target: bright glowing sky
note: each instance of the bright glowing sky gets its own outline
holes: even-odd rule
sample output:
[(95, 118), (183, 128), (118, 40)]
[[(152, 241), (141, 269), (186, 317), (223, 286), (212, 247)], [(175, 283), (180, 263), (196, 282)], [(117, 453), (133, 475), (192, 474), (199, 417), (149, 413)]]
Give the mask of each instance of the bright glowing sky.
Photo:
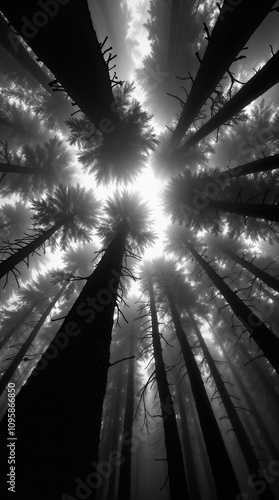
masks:
[[(155, 223), (155, 230), (158, 235), (156, 243), (144, 253), (144, 257), (149, 259), (157, 256), (162, 253), (163, 232), (166, 226), (167, 222), (166, 216), (162, 212), (160, 197), (160, 193), (165, 183), (154, 175), (151, 162), (144, 170), (142, 174), (138, 176), (133, 184), (135, 189), (141, 193), (143, 199), (152, 210), (152, 217)], [(134, 69), (140, 65), (142, 59), (150, 52), (150, 45), (147, 36), (146, 29), (142, 26), (148, 16), (149, 0), (138, 1), (132, 0), (125, 0), (131, 10), (132, 16), (128, 31), (128, 35), (138, 42), (141, 58), (134, 57), (134, 68), (131, 68), (131, 73), (130, 80), (135, 82)], [(117, 185), (101, 186), (96, 187), (93, 176), (83, 175), (80, 181), (86, 187), (92, 187), (96, 193), (98, 197), (104, 200), (115, 191)], [(137, 87), (134, 97), (142, 103), (142, 96)]]

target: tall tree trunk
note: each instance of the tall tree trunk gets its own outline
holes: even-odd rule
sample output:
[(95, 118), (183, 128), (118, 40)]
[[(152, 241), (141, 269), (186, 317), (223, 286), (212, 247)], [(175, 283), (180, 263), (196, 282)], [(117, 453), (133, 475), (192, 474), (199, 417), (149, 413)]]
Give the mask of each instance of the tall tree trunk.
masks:
[[(38, 0), (29, 0), (28, 4), (19, 4), (12, 0), (2, 0), (1, 9), (6, 18), (26, 40), (29, 45), (39, 58), (51, 70), (55, 77), (78, 107), (101, 132), (106, 134), (119, 125), (120, 121), (111, 87), (111, 81), (108, 66), (104, 59), (101, 48), (92, 24), (91, 15), (86, 0), (73, 0), (61, 3), (56, 2), (55, 13), (51, 7), (52, 13), (48, 14), (38, 10)], [(43, 27), (38, 26), (38, 11), (46, 18)]]
[(239, 112), (249, 104), (276, 84), (278, 83), (279, 79), (278, 69), (279, 61), (279, 51), (277, 51), (275, 55), (245, 84), (221, 109), (196, 132), (187, 141), (180, 150), (184, 152), (194, 145), (199, 142), (212, 132), (217, 129), (222, 125), (229, 121)]
[[(228, 417), (230, 421), (238, 443), (243, 455), (250, 474), (255, 474), (260, 466), (258, 459), (254, 452), (253, 447), (250, 442), (236, 409), (226, 388), (222, 378), (212, 358), (208, 348), (204, 340), (197, 323), (189, 307), (185, 307), (193, 328), (198, 339), (207, 363), (211, 372), (212, 376)], [(270, 500), (274, 499), (273, 495), (268, 485), (267, 484), (265, 489), (261, 496), (263, 500)]]
[(32, 305), (25, 310), (20, 318), (8, 332), (1, 338), (0, 345), (0, 351), (6, 343), (12, 336), (17, 329), (22, 325), (27, 317), (31, 314), (35, 307), (35, 303), (32, 304)]
[(250, 217), (279, 222), (279, 205), (265, 204), (256, 203), (258, 204), (251, 203), (230, 202), (219, 200), (207, 200), (206, 198), (207, 206), (216, 210), (233, 214), (237, 214)]
[(67, 281), (61, 288), (58, 292), (54, 298), (45, 310), (40, 319), (27, 338), (19, 351), (0, 380), (0, 396), (1, 396), (6, 387), (6, 386), (13, 376), (19, 365), (22, 361), (24, 357), (45, 321), (51, 312), (53, 308), (62, 296), (65, 290), (68, 285)]
[(125, 413), (124, 415), (123, 438), (121, 452), (121, 456), (122, 462), (120, 466), (119, 484), (118, 491), (117, 500), (131, 500), (131, 478), (132, 450), (133, 424), (134, 402), (134, 385), (135, 361), (133, 357), (134, 351), (135, 330), (131, 327), (130, 334), (130, 344), (129, 357), (131, 357), (128, 361), (127, 388)]
[(268, 156), (264, 157), (230, 169), (221, 173), (227, 173), (231, 177), (239, 177), (245, 175), (261, 172), (266, 172), (275, 169), (279, 169), (279, 154), (275, 154)]
[(208, 262), (204, 260), (189, 242), (185, 242), (186, 246), (192, 254), (197, 263), (201, 266), (228, 303), (233, 311), (250, 334), (265, 356), (277, 372), (279, 375), (279, 340), (272, 332), (252, 311), (223, 280), (209, 264)]
[(253, 263), (248, 261), (242, 257), (241, 257), (234, 252), (227, 248), (222, 246), (221, 250), (242, 267), (248, 270), (252, 274), (274, 290), (278, 292), (279, 290), (279, 281), (277, 278), (273, 277), (253, 264)]
[[(53, 340), (20, 393), (16, 398), (17, 418), (17, 434), (20, 438), (17, 443), (17, 462), (18, 466), (17, 487), (23, 498), (26, 492), (29, 500), (37, 500), (39, 490), (41, 500), (61, 500), (70, 495), (78, 496), (82, 486), (92, 496), (102, 480), (97, 469), (99, 440), (102, 415), (102, 408), (106, 387), (113, 319), (128, 229), (127, 223), (122, 223), (100, 262), (92, 273)], [(33, 456), (37, 456), (30, 469), (29, 464)], [(34, 401), (36, 401), (36, 420), (33, 411)], [(1, 424), (6, 429), (7, 424), (6, 417)]]
[(2, 278), (10, 272), (20, 263), (26, 259), (28, 259), (29, 255), (33, 253), (40, 247), (59, 229), (64, 225), (64, 221), (60, 221), (55, 224), (47, 230), (41, 232), (39, 236), (35, 238), (29, 243), (16, 252), (12, 254), (5, 260), (0, 263), (0, 279)]
[(149, 285), (148, 289), (149, 293), (152, 328), (152, 338), (154, 353), (155, 367), (155, 371), (161, 408), (163, 421), (167, 460), (171, 500), (185, 500), (189, 499), (188, 488), (184, 468), (183, 458), (175, 414), (172, 400), (167, 379), (160, 340), (159, 328), (156, 310), (155, 299), (151, 277), (149, 277)]
[(200, 371), (196, 362), (194, 355), (183, 330), (178, 312), (173, 299), (169, 291), (166, 291), (172, 319), (181, 348), (192, 390), (200, 422), (216, 488), (218, 499), (221, 500), (225, 498), (229, 500), (235, 500), (239, 492), (239, 488), (232, 465), (229, 458), (220, 430), (206, 392)]
[(190, 393), (188, 400), (187, 405), (190, 411), (191, 416), (192, 414), (194, 428), (199, 450), (200, 459), (203, 466), (207, 484), (206, 490), (208, 491), (210, 500), (217, 500), (217, 495), (215, 487), (209, 460), (201, 429), (197, 412), (193, 399), (193, 395)]
[(40, 83), (47, 92), (52, 95), (53, 93), (50, 88), (48, 84), (49, 84), (50, 79), (44, 72), (31, 56), (20, 41), (19, 37), (13, 32), (6, 21), (0, 12), (0, 43), (19, 64)]
[(233, 375), (242, 394), (249, 407), (249, 409), (253, 411), (252, 415), (255, 420), (256, 425), (264, 439), (270, 451), (273, 458), (279, 456), (279, 449), (276, 445), (274, 441), (271, 437), (261, 417), (259, 411), (255, 410), (255, 406), (253, 401), (250, 395), (243, 382), (241, 377), (231, 361), (230, 357), (227, 351), (224, 346), (224, 343), (220, 335), (218, 335), (217, 339), (220, 346), (223, 354)]
[[(254, 370), (265, 389), (266, 393), (268, 393), (270, 397), (277, 406), (278, 403), (279, 394), (258, 364), (257, 360), (253, 360), (255, 361), (248, 364)], [(252, 361), (253, 359), (252, 355), (251, 355), (246, 346), (242, 342), (238, 342), (238, 346), (244, 358), (248, 361)], [(233, 338), (236, 342), (239, 339), (235, 331), (231, 327), (223, 311), (221, 312), (222, 316), (228, 328), (228, 332)], [(213, 325), (208, 320), (208, 323), (213, 333), (214, 331)]]
[(35, 175), (41, 173), (39, 169), (31, 167), (15, 165), (8, 163), (0, 163), (0, 172), (5, 173), (15, 173), (31, 175)]
[[(113, 420), (110, 431), (112, 435), (111, 445), (110, 448), (110, 452), (114, 453), (119, 450), (119, 437), (122, 431), (123, 423), (123, 414), (122, 410), (123, 406), (123, 381), (124, 377), (122, 364), (120, 364), (119, 369), (119, 373), (117, 378), (116, 387), (116, 397), (114, 401), (114, 405), (110, 413), (114, 413)], [(106, 497), (107, 500), (115, 500), (116, 496), (117, 479), (118, 467), (114, 466), (112, 469), (112, 472), (108, 480), (108, 487)]]
[(185, 406), (182, 393), (181, 386), (178, 382), (177, 377), (175, 377), (175, 392), (177, 396), (177, 400), (179, 408), (179, 412), (181, 420), (182, 436), (185, 463), (186, 465), (187, 479), (189, 487), (190, 500), (201, 500), (201, 497), (199, 489), (195, 463), (194, 464), (193, 452), (190, 435)]
[(246, 43), (270, 11), (275, 2), (274, 0), (269, 0), (264, 3), (260, 0), (253, 2), (250, 0), (244, 0), (233, 6), (230, 0), (225, 0), (216, 23), (210, 36), (208, 44), (195, 79), (177, 125), (170, 142), (170, 150), (175, 149), (188, 129), (199, 113), (203, 105), (213, 92), (220, 81)]

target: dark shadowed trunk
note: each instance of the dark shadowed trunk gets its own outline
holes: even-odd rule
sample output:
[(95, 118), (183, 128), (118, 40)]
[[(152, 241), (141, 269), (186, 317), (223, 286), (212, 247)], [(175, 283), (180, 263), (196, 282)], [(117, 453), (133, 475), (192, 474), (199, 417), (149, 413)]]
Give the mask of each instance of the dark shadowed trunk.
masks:
[(247, 163), (230, 169), (221, 173), (227, 173), (229, 177), (239, 177), (241, 176), (255, 173), (271, 171), (271, 170), (279, 168), (279, 154), (276, 154), (268, 156)]
[(44, 72), (28, 52), (20, 41), (19, 37), (13, 32), (6, 21), (0, 12), (0, 43), (19, 64), (40, 83), (49, 94), (53, 94), (49, 86), (50, 78)]
[(28, 257), (32, 254), (39, 248), (58, 230), (62, 227), (65, 222), (65, 220), (58, 222), (50, 228), (48, 230), (42, 231), (40, 235), (36, 237), (32, 241), (13, 253), (5, 260), (0, 263), (0, 279), (2, 278), (14, 269), (17, 265), (23, 261), (27, 261)]
[(279, 50), (277, 53), (236, 93), (221, 109), (196, 132), (191, 137), (183, 146), (180, 151), (186, 151), (191, 147), (203, 139), (212, 132), (225, 123), (230, 121), (232, 118), (249, 104), (260, 96), (279, 81), (279, 74), (278, 70), (279, 60)]
[[(246, 462), (250, 474), (255, 474), (261, 466), (256, 455), (237, 412), (237, 411), (227, 390), (221, 375), (218, 370), (206, 344), (201, 333), (197, 323), (190, 309), (187, 306), (186, 310), (192, 326), (199, 341), (199, 345), (201, 346), (205, 358), (211, 372), (212, 376), (220, 397), (230, 421), (238, 443)], [(267, 486), (261, 495), (263, 500), (273, 500), (274, 498), (268, 485)]]
[(204, 260), (189, 242), (185, 242), (186, 246), (190, 251), (197, 262), (204, 270), (208, 276), (219, 290), (234, 312), (250, 334), (268, 360), (277, 372), (279, 375), (279, 340), (272, 332), (237, 295), (224, 281), (209, 264), (208, 262)]
[(236, 4), (232, 4), (231, 0), (225, 0), (219, 16), (210, 36), (208, 44), (193, 84), (177, 125), (170, 142), (170, 149), (177, 147), (181, 139), (197, 116), (203, 105), (213, 92), (220, 81), (246, 43), (257, 28), (268, 14), (275, 2), (274, 0), (269, 0), (265, 2), (258, 0), (252, 3), (251, 0), (244, 0)]
[(250, 262), (236, 254), (236, 253), (232, 251), (228, 248), (222, 245), (221, 250), (241, 266), (246, 269), (252, 274), (274, 290), (278, 292), (279, 290), (279, 281), (277, 278), (273, 277), (264, 271), (259, 268), (251, 262)]
[(252, 398), (244, 384), (240, 375), (232, 362), (229, 354), (225, 348), (224, 343), (219, 334), (217, 339), (220, 346), (223, 354), (230, 368), (239, 388), (243, 395), (244, 399), (247, 403), (250, 410), (253, 411), (252, 415), (255, 421), (256, 425), (266, 444), (270, 451), (272, 457), (279, 457), (279, 449), (274, 440), (270, 435), (262, 418), (259, 412), (255, 409), (255, 405)]
[(184, 458), (186, 467), (187, 479), (189, 487), (190, 500), (201, 500), (201, 496), (199, 490), (196, 467), (195, 462), (194, 464), (193, 450), (190, 437), (189, 426), (186, 413), (181, 386), (178, 380), (175, 376), (175, 387), (176, 391), (177, 399), (181, 421), (182, 438), (184, 453)]
[(181, 348), (190, 382), (200, 422), (216, 488), (218, 499), (222, 500), (225, 498), (229, 500), (235, 500), (239, 492), (239, 488), (232, 465), (229, 458), (220, 430), (206, 392), (200, 371), (191, 348), (182, 327), (179, 315), (175, 304), (171, 294), (167, 291), (167, 295), (172, 319)]
[(133, 423), (134, 401), (134, 385), (135, 365), (135, 361), (132, 357), (134, 355), (134, 348), (135, 332), (133, 328), (131, 328), (129, 334), (130, 345), (129, 356), (132, 358), (128, 360), (127, 388), (125, 412), (124, 416), (123, 437), (121, 451), (121, 460), (118, 491), (117, 500), (131, 500), (131, 467), (132, 453)]
[(152, 337), (155, 365), (155, 371), (163, 420), (165, 442), (166, 448), (168, 470), (171, 500), (185, 500), (189, 499), (188, 488), (185, 475), (183, 459), (176, 419), (166, 374), (161, 345), (154, 293), (151, 279), (149, 276), (149, 288), (150, 306), (152, 325)]
[(106, 134), (111, 132), (120, 122), (111, 88), (111, 82), (107, 64), (104, 59), (100, 45), (93, 27), (89, 8), (86, 0), (70, 0), (55, 4), (54, 13), (52, 7), (52, 14), (45, 14), (45, 22), (43, 28), (36, 26), (36, 16), (38, 12), (38, 0), (31, 0), (26, 4), (19, 4), (11, 0), (2, 0), (1, 9), (8, 20), (25, 39), (29, 45), (39, 58), (51, 70), (55, 77), (78, 107), (101, 132)]
[(22, 166), (4, 163), (0, 163), (0, 172), (3, 173), (12, 173), (21, 174), (34, 175), (41, 173), (41, 171), (37, 168), (28, 167), (26, 166)]
[(207, 199), (203, 202), (210, 208), (214, 209), (218, 211), (241, 215), (265, 220), (279, 222), (279, 205), (254, 203), (229, 202), (220, 200), (211, 200)]
[[(23, 497), (25, 493), (29, 500), (38, 500), (38, 490), (41, 500), (61, 500), (61, 494), (78, 496), (83, 483), (86, 491), (93, 494), (102, 479), (97, 471), (98, 452), (103, 400), (105, 395), (110, 352), (111, 334), (118, 287), (122, 269), (122, 263), (128, 229), (126, 223), (122, 223), (116, 235), (108, 247), (103, 257), (90, 277), (50, 345), (42, 357), (25, 386), (17, 397), (17, 433), (19, 437), (17, 449), (17, 459), (18, 469), (17, 486)], [(29, 464), (33, 456), (37, 456), (31, 468)], [(34, 418), (34, 403), (36, 399), (36, 418)], [(7, 429), (6, 417), (1, 424)]]
[[(114, 405), (112, 408), (111, 413), (113, 413), (113, 417), (111, 425), (109, 432), (112, 436), (110, 447), (110, 453), (114, 453), (118, 451), (119, 447), (119, 437), (122, 431), (123, 423), (123, 409), (123, 382), (124, 376), (122, 363), (120, 363), (119, 370), (117, 374), (117, 380), (115, 386), (116, 397), (114, 401)], [(108, 485), (106, 497), (107, 500), (113, 500), (117, 497), (115, 495), (117, 484), (118, 467), (114, 466), (113, 465), (111, 474), (108, 480)]]
[(208, 491), (210, 500), (217, 500), (217, 495), (215, 487), (209, 460), (201, 429), (197, 412), (193, 399), (193, 395), (189, 394), (187, 405), (189, 412), (192, 416), (194, 429), (195, 431), (195, 436), (197, 440), (200, 459), (203, 467), (206, 479), (207, 484), (206, 485), (206, 491)]
[[(255, 356), (252, 356), (247, 348), (242, 342), (244, 341), (238, 342), (239, 338), (236, 332), (232, 328), (226, 316), (222, 310), (222, 316), (228, 328), (227, 333), (231, 335), (230, 341), (234, 340), (242, 354), (245, 360), (249, 362), (250, 370), (253, 370), (257, 375), (264, 387), (266, 392), (272, 398), (274, 403), (278, 406), (278, 401), (279, 395), (278, 391), (277, 391), (270, 380), (268, 379), (263, 370), (258, 364), (258, 359), (251, 362)], [(213, 325), (208, 321), (209, 324), (213, 332), (215, 332)]]

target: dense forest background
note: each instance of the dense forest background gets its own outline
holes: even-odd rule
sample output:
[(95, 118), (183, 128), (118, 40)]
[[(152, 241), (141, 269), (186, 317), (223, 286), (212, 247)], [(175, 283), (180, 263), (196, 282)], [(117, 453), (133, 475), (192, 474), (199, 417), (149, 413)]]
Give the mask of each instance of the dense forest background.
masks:
[(1, 301), (0, 364), (1, 490), (3, 497), (34, 500), (275, 500), (279, 498), (279, 434), (278, 430), (279, 316), (279, 209), (278, 198), (279, 140), (278, 73), (279, 61), (279, 3), (274, 1), (225, 0), (222, 4), (198, 0), (111, 1), (107, 0), (30, 0), (18, 6), (13, 0), (2, 0), (0, 14), (0, 287)]

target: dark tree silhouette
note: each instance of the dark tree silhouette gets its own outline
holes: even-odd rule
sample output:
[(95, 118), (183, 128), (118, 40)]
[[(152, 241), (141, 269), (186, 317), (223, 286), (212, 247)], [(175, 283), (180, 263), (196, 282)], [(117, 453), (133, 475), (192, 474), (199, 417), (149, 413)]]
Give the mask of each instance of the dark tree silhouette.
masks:
[[(39, 486), (50, 473), (53, 480), (41, 494), (41, 498), (60, 498), (62, 493), (74, 494), (76, 487), (75, 478), (92, 474), (98, 458), (98, 449), (103, 402), (106, 386), (113, 319), (121, 276), (125, 270), (124, 256), (133, 248), (142, 248), (154, 239), (154, 235), (150, 228), (148, 212), (137, 196), (127, 195), (117, 196), (107, 204), (106, 212), (107, 217), (100, 222), (100, 231), (104, 236), (103, 241), (107, 248), (101, 260), (91, 275), (86, 279), (86, 283), (77, 299), (64, 320), (57, 334), (45, 353), (18, 397), (17, 408), (18, 418), (21, 422), (19, 430), (27, 437), (31, 421), (26, 411), (39, 388), (41, 413), (37, 421), (40, 428), (43, 421), (48, 422), (46, 435), (34, 432), (35, 441), (31, 444), (38, 450), (43, 447), (45, 451), (38, 466), (38, 475), (32, 490), (26, 478), (28, 471), (24, 466), (26, 462), (26, 447), (23, 442), (18, 449), (18, 461), (21, 465), (22, 474), (18, 478), (20, 491), (28, 487), (29, 498), (37, 498)], [(68, 422), (62, 434), (55, 422), (55, 416), (58, 410)], [(81, 439), (86, 428), (87, 440)], [(84, 398), (86, 393), (92, 395), (88, 398)], [(91, 489), (95, 491), (95, 483)], [(61, 377), (59, 384), (56, 379)]]

